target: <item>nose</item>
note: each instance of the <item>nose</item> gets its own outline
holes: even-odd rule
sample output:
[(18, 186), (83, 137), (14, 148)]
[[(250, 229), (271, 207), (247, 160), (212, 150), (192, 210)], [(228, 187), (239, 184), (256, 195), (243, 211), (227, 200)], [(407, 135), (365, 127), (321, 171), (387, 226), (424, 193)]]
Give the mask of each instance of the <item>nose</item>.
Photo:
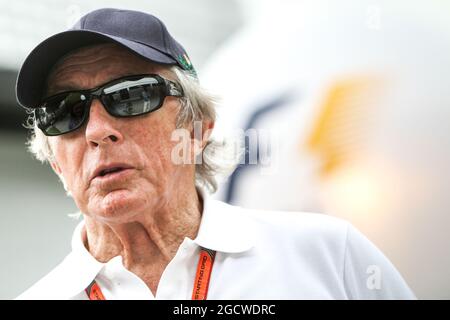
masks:
[(88, 122), (86, 126), (85, 136), (88, 144), (92, 147), (106, 146), (110, 144), (118, 143), (123, 140), (123, 136), (117, 126), (117, 119), (107, 113), (101, 102), (97, 99), (94, 99), (91, 104)]

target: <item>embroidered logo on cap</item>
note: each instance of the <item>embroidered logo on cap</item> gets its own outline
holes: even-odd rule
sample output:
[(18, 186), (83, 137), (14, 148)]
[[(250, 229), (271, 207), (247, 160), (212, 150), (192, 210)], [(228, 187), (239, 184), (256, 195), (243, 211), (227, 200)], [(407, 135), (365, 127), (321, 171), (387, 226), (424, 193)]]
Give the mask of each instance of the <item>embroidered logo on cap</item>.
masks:
[(197, 76), (197, 74), (189, 58), (186, 54), (178, 55), (178, 59), (179, 63), (183, 66), (184, 69), (190, 71), (196, 78)]

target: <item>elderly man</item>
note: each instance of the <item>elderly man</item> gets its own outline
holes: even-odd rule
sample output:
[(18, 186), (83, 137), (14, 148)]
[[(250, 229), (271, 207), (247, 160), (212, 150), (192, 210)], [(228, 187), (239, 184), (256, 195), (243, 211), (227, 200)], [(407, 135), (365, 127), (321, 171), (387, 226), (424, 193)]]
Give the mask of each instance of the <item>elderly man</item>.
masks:
[[(207, 194), (216, 190), (214, 175), (220, 168), (214, 156), (221, 153), (209, 136), (215, 121), (214, 100), (199, 85), (195, 71), (183, 47), (170, 35), (162, 22), (155, 17), (141, 12), (111, 9), (100, 9), (87, 14), (70, 30), (54, 35), (37, 46), (29, 55), (21, 68), (17, 83), (17, 101), (31, 112), (30, 128), (33, 132), (29, 147), (38, 159), (49, 162), (82, 213), (83, 219), (74, 232), (71, 253), (51, 272), (19, 297), (23, 299), (156, 299), (366, 299), (415, 298), (399, 274), (381, 252), (347, 222), (323, 215), (306, 213), (256, 212), (235, 207), (210, 199)], [(190, 134), (184, 140), (174, 139), (174, 132), (181, 129)], [(201, 135), (195, 134), (194, 124), (201, 121)]]

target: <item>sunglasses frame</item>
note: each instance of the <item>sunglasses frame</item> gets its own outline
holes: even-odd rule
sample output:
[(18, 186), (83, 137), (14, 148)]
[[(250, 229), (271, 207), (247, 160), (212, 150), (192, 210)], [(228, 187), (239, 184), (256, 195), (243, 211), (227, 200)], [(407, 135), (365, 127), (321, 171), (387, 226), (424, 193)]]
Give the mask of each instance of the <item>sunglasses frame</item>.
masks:
[[(111, 116), (119, 118), (125, 118), (141, 116), (156, 111), (162, 107), (167, 96), (179, 97), (183, 97), (184, 95), (183, 91), (180, 85), (157, 74), (139, 74), (137, 75), (130, 75), (114, 79), (92, 89), (80, 90), (73, 90), (61, 92), (45, 98), (40, 104), (40, 106), (34, 109), (34, 115), (38, 128), (47, 136), (57, 136), (72, 132), (83, 126), (88, 120), (92, 101), (96, 98), (100, 101), (105, 109)], [(134, 115), (118, 115), (112, 114), (104, 102), (104, 98), (111, 93), (105, 94), (103, 91), (109, 87), (122, 82), (134, 80), (136, 81), (145, 78), (152, 78), (158, 81), (151, 86), (164, 86), (158, 105), (152, 109), (148, 111)], [(80, 122), (80, 124), (69, 130), (62, 133), (54, 134), (48, 134), (45, 130), (47, 129), (39, 122), (38, 110), (45, 108), (46, 104), (51, 100), (61, 96), (67, 96), (72, 93), (78, 93), (81, 95), (85, 95), (87, 99), (84, 106), (83, 114), (83, 118)]]

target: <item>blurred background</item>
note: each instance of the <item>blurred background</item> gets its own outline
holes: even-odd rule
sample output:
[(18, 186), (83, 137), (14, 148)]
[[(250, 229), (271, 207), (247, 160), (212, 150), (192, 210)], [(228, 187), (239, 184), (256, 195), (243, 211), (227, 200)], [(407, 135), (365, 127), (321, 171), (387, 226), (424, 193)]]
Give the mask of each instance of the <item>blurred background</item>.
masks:
[(230, 203), (252, 208), (318, 212), (347, 219), (377, 245), (398, 269), (417, 296), (422, 299), (450, 299), (450, 293), (450, 107), (450, 3), (445, 0), (415, 1), (359, 0), (183, 0), (131, 0), (126, 2), (100, 0), (56, 1), (0, 0), (0, 232), (0, 299), (13, 299), (51, 270), (69, 252), (71, 236), (77, 221), (67, 216), (77, 209), (50, 168), (34, 160), (26, 150), (27, 131), (22, 127), (27, 114), (16, 105), (14, 88), (17, 72), (28, 53), (45, 38), (70, 26), (81, 16), (91, 10), (103, 7), (127, 8), (149, 12), (161, 18), (175, 38), (184, 45), (198, 71), (201, 83), (221, 98), (214, 136), (219, 139), (244, 131), (246, 151), (241, 163), (230, 177), (223, 179), (215, 197)]

